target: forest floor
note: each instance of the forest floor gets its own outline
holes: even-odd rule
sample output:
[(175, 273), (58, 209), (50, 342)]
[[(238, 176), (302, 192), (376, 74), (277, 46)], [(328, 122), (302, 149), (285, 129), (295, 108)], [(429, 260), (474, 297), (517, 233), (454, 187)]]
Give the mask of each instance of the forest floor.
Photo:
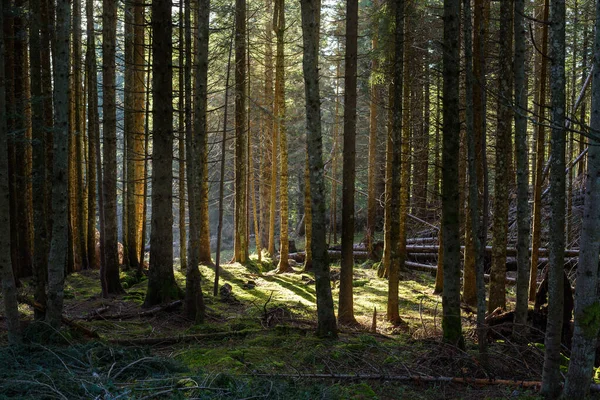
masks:
[[(465, 351), (443, 344), (441, 340), (441, 297), (432, 293), (434, 277), (427, 273), (404, 271), (400, 285), (401, 316), (407, 325), (395, 328), (385, 321), (387, 281), (377, 277), (375, 270), (356, 266), (354, 277), (354, 307), (359, 326), (342, 326), (339, 340), (320, 340), (313, 335), (316, 319), (314, 282), (311, 273), (302, 273), (300, 265), (294, 273), (275, 275), (268, 260), (262, 264), (254, 260), (248, 265), (233, 264), (223, 265), (220, 283), (232, 285), (232, 297), (212, 296), (214, 268), (201, 267), (207, 316), (205, 324), (193, 325), (184, 316), (179, 302), (165, 309), (141, 309), (148, 282), (134, 282), (128, 273), (121, 273), (126, 295), (105, 299), (100, 296), (99, 271), (85, 271), (69, 275), (65, 284), (65, 317), (97, 333), (100, 338), (88, 339), (78, 328), (53, 332), (47, 327), (32, 323), (32, 308), (21, 304), (22, 319), (26, 320), (25, 346), (7, 347), (5, 329), (0, 330), (0, 398), (39, 399), (155, 399), (178, 398), (225, 399), (470, 399), (537, 398), (535, 391), (513, 383), (520, 380), (540, 381), (543, 356), (540, 346), (503, 340), (490, 341), (487, 367), (479, 362), (473, 326), (474, 314), (463, 313), (467, 345)], [(494, 379), (509, 380), (502, 385), (450, 383), (439, 377)], [(176, 270), (177, 282), (184, 288), (185, 276)], [(20, 294), (31, 297), (30, 289), (25, 281)], [(338, 296), (337, 283), (334, 279), (334, 300)], [(339, 267), (333, 266), (331, 275), (339, 274)], [(375, 308), (376, 330), (371, 332)]]

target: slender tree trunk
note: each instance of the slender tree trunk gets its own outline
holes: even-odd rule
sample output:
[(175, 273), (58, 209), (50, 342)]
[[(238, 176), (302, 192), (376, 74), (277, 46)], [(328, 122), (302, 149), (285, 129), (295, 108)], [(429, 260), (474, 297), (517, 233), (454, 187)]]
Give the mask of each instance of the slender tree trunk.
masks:
[[(0, 224), (1, 228), (0, 237), (0, 279), (2, 283), (2, 291), (9, 343), (15, 344), (21, 341), (16, 285), (12, 268), (10, 243), (11, 237), (10, 226), (10, 212), (8, 160), (4, 155), (0, 160)], [(5, 10), (6, 2), (1, 2), (0, 7), (0, 119), (0, 154), (8, 155), (8, 137), (6, 105), (5, 57), (5, 49), (4, 26), (6, 15), (11, 10)], [(32, 22), (32, 28), (36, 26)]]
[(67, 174), (68, 162), (68, 107), (70, 44), (69, 35), (71, 22), (70, 13), (70, 4), (68, 0), (57, 0), (56, 7), (56, 30), (54, 82), (54, 103), (55, 107), (53, 140), (53, 163), (53, 182), (52, 205), (53, 214), (52, 235), (48, 265), (48, 299), (46, 313), (46, 323), (55, 328), (60, 327), (63, 306), (64, 292), (64, 277), (68, 248), (68, 209), (68, 178)]
[(550, 19), (551, 97), (552, 109), (551, 122), (552, 128), (550, 158), (550, 202), (551, 206), (548, 278), (548, 319), (545, 338), (545, 352), (541, 392), (546, 398), (558, 396), (560, 392), (561, 332), (563, 327), (564, 277), (565, 225), (565, 112), (566, 108), (565, 95), (566, 78), (565, 73), (565, 0), (552, 0), (550, 8)]
[(232, 56), (234, 32), (231, 39), (230, 43), (228, 60), (226, 72), (225, 86), (224, 103), (223, 129), (222, 133), (221, 148), (220, 178), (219, 185), (219, 211), (218, 218), (217, 241), (215, 273), (215, 278), (213, 290), (213, 295), (217, 296), (219, 289), (220, 263), (222, 236), (224, 205), (224, 190), (227, 140), (228, 118), (228, 110), (229, 88), (231, 65), (231, 56)]
[(337, 195), (338, 189), (337, 185), (338, 165), (338, 154), (339, 132), (339, 86), (340, 70), (339, 47), (339, 42), (338, 44), (338, 60), (336, 64), (335, 102), (335, 109), (333, 130), (332, 169), (331, 173), (333, 178), (331, 186), (331, 196), (330, 219), (330, 228), (329, 243), (337, 243)]
[[(541, 41), (541, 51), (542, 55), (537, 55), (536, 65), (540, 66), (540, 72), (535, 74), (539, 76), (538, 85), (536, 92), (536, 100), (535, 115), (537, 116), (536, 135), (536, 146), (535, 179), (533, 191), (532, 246), (529, 291), (529, 300), (534, 301), (537, 290), (537, 272), (539, 257), (539, 252), (538, 250), (541, 245), (541, 216), (542, 206), (541, 195), (543, 188), (543, 182), (545, 130), (545, 112), (547, 76), (547, 62), (548, 58), (544, 55), (548, 55), (548, 24), (544, 24), (542, 28)], [(548, 22), (549, 14), (549, 0), (544, 0), (544, 5), (543, 20)]]
[(103, 60), (103, 131), (104, 139), (103, 143), (104, 167), (103, 177), (104, 213), (104, 258), (104, 276), (106, 287), (106, 294), (118, 294), (123, 292), (119, 278), (119, 271), (117, 213), (117, 140), (116, 131), (117, 127), (116, 114), (116, 82), (115, 71), (117, 4), (115, 0), (103, 0), (103, 42), (102, 46)]
[(203, 322), (205, 311), (203, 295), (201, 285), (201, 277), (198, 267), (200, 256), (202, 221), (201, 223), (202, 201), (208, 201), (202, 195), (202, 187), (200, 170), (204, 168), (201, 162), (202, 156), (202, 151), (201, 147), (205, 145), (204, 138), (206, 134), (207, 84), (210, 0), (201, 0), (196, 11), (197, 31), (197, 39), (195, 97), (195, 134), (191, 130), (191, 47), (191, 23), (190, 19), (191, 7), (191, 0), (186, 0), (185, 9), (186, 41), (188, 48), (186, 55), (186, 103), (187, 157), (188, 202), (189, 224), (188, 262), (186, 272), (186, 313), (197, 323)]
[(163, 100), (153, 103), (153, 141), (152, 208), (150, 243), (151, 248), (148, 278), (148, 290), (143, 306), (148, 307), (180, 298), (182, 294), (175, 281), (173, 269), (173, 191), (172, 187), (173, 177), (172, 165), (173, 161), (173, 133), (172, 120), (173, 116), (172, 93), (172, 20), (171, 12), (172, 4), (171, 0), (155, 0), (152, 4), (152, 25), (153, 39), (152, 43), (153, 65), (153, 98)]
[(492, 260), (488, 308), (490, 312), (498, 307), (506, 309), (506, 292), (505, 288), (506, 276), (506, 252), (508, 232), (509, 187), (510, 183), (512, 140), (511, 141), (513, 115), (510, 103), (512, 96), (512, 75), (511, 70), (512, 60), (511, 56), (512, 50), (512, 5), (511, 0), (501, 0), (500, 7), (500, 13), (504, 16), (503, 21), (500, 25), (499, 37), (501, 38), (499, 51), (500, 69), (498, 76), (499, 83), (498, 112), (496, 142), (495, 189), (494, 212), (493, 217)]
[(459, 47), (460, 30), (459, 26), (460, 0), (444, 0), (444, 34), (443, 73), (444, 79), (443, 102), (443, 150), (442, 161), (443, 165), (442, 182), (442, 224), (444, 269), (443, 274), (443, 336), (445, 341), (462, 347), (464, 343), (460, 313), (460, 237), (459, 203), (458, 158), (460, 142), (459, 97), (459, 72), (460, 68)]
[(136, 269), (140, 269), (140, 252), (143, 245), (141, 241), (143, 201), (144, 169), (144, 95), (145, 87), (144, 54), (145, 50), (144, 7), (141, 3), (134, 2), (131, 6), (130, 11), (132, 13), (130, 37), (127, 42), (131, 48), (128, 60), (129, 64), (129, 70), (126, 74), (127, 86), (125, 93), (129, 100), (125, 110), (129, 112), (126, 121), (127, 125), (126, 134), (127, 151), (126, 168), (127, 173), (126, 186), (127, 197), (125, 221), (127, 231), (123, 234), (127, 239), (125, 249), (129, 266)]
[[(598, 298), (598, 260), (600, 244), (600, 142), (597, 138), (591, 137), (588, 156), (587, 174), (579, 260), (575, 293), (574, 328), (568, 374), (564, 392), (564, 398), (586, 398), (589, 393), (591, 378), (593, 371), (598, 332), (600, 325), (600, 302)], [(596, 16), (594, 46), (592, 96), (592, 115), (590, 123), (591, 130), (597, 132), (600, 128), (600, 5), (596, 1)]]
[(235, 237), (234, 262), (246, 263), (248, 259), (247, 226), (246, 192), (247, 176), (247, 158), (246, 149), (247, 145), (246, 118), (246, 33), (246, 0), (236, 0), (235, 7), (236, 12), (235, 23), (236, 30), (235, 37), (235, 63), (236, 67), (235, 78), (235, 130), (236, 134), (235, 155)]
[(402, 322), (399, 313), (399, 272), (403, 258), (401, 240), (401, 204), (402, 200), (401, 181), (402, 169), (407, 165), (403, 161), (402, 150), (404, 146), (403, 121), (403, 107), (401, 100), (403, 86), (406, 82), (403, 69), (405, 68), (404, 57), (406, 46), (404, 30), (405, 7), (404, 0), (394, 2), (396, 29), (394, 40), (395, 57), (393, 67), (393, 92), (394, 104), (398, 105), (393, 108), (391, 141), (392, 147), (390, 198), (390, 257), (388, 284), (387, 319), (396, 326)]
[(466, 134), (468, 153), (468, 189), (469, 205), (468, 209), (469, 217), (467, 221), (469, 225), (465, 231), (471, 233), (475, 260), (475, 272), (477, 292), (475, 297), (477, 306), (477, 335), (481, 360), (486, 364), (487, 333), (485, 329), (485, 292), (483, 256), (483, 247), (477, 234), (480, 229), (480, 223), (478, 183), (476, 158), (477, 152), (474, 130), (474, 118), (473, 95), (474, 79), (473, 74), (472, 25), (471, 4), (470, 0), (463, 0), (463, 9), (464, 21), (463, 30), (465, 54), (465, 93), (466, 105), (465, 116)]
[[(260, 222), (261, 236), (261, 243), (264, 248), (270, 251), (270, 223), (271, 201), (270, 193), (272, 189), (271, 185), (271, 172), (273, 156), (270, 152), (268, 144), (273, 139), (273, 124), (272, 120), (273, 106), (273, 77), (272, 54), (272, 18), (266, 18), (265, 27), (265, 41), (264, 76), (265, 82), (263, 98), (263, 106), (265, 110), (261, 119), (263, 126), (261, 134), (261, 169), (260, 200), (261, 218)], [(268, 16), (272, 15), (271, 0), (265, 0), (265, 14)]]
[[(141, 222), (140, 253), (139, 259), (140, 263), (138, 267), (137, 275), (141, 278), (145, 264), (145, 249), (147, 225), (148, 194), (149, 168), (148, 166), (150, 157), (149, 152), (149, 139), (150, 135), (149, 128), (149, 121), (151, 112), (150, 107), (150, 99), (152, 94), (151, 89), (151, 75), (149, 72), (146, 76), (146, 86), (144, 116), (144, 162), (142, 175), (143, 179), (142, 182), (143, 186)], [(150, 65), (150, 61), (152, 58), (152, 37), (150, 34), (148, 46), (149, 47), (148, 56), (148, 65)]]
[(377, 124), (378, 120), (379, 85), (374, 76), (378, 71), (379, 67), (378, 56), (378, 16), (377, 11), (379, 6), (377, 0), (375, 0), (372, 5), (375, 15), (372, 24), (372, 29), (371, 50), (374, 54), (371, 63), (371, 71), (372, 75), (370, 88), (369, 117), (369, 133), (368, 188), (367, 213), (367, 230), (366, 234), (367, 244), (367, 250), (370, 256), (372, 256), (372, 248), (376, 227), (376, 215), (377, 211), (376, 204), (376, 172), (378, 167), (377, 162), (377, 151), (378, 137), (377, 139), (378, 128)]
[(343, 157), (342, 220), (342, 254), (339, 297), (339, 312), (338, 319), (340, 324), (356, 324), (353, 307), (353, 272), (354, 208), (355, 181), (356, 173), (355, 167), (356, 159), (356, 117), (357, 71), (357, 38), (358, 16), (358, 0), (348, 0), (346, 4), (346, 44), (345, 67), (344, 114)]
[[(186, 197), (186, 144), (187, 133), (186, 116), (186, 106), (184, 98), (187, 93), (185, 89), (185, 82), (188, 72), (191, 74), (187, 64), (184, 60), (187, 54), (184, 55), (187, 38), (184, 37), (184, 3), (182, 0), (179, 5), (179, 60), (178, 83), (179, 87), (178, 98), (178, 179), (178, 209), (179, 241), (180, 271), (187, 271), (186, 216)], [(188, 23), (186, 27), (191, 28)]]
[(30, 181), (31, 167), (30, 146), (31, 132), (29, 102), (29, 70), (27, 62), (27, 19), (25, 13), (25, 0), (16, 0), (13, 11), (14, 15), (14, 63), (13, 82), (15, 107), (14, 122), (14, 131), (15, 167), (14, 171), (16, 184), (15, 189), (16, 214), (13, 214), (16, 224), (18, 245), (17, 252), (19, 271), (19, 277), (31, 276), (33, 263), (32, 228), (30, 209), (31, 204)]
[[(39, 13), (30, 13), (30, 60), (32, 123), (32, 184), (33, 192), (37, 194), (33, 198), (34, 241), (35, 244), (33, 266), (34, 300), (45, 307), (46, 303), (46, 294), (45, 290), (48, 255), (48, 239), (46, 222), (47, 218), (47, 194), (45, 190), (46, 186), (46, 151), (44, 117), (42, 94), (41, 59), (41, 49), (40, 34), (41, 22)], [(30, 4), (33, 9), (40, 9), (40, 0), (32, 0)], [(34, 314), (37, 320), (44, 318), (44, 312), (35, 310)], [(5, 124), (6, 114), (1, 116)], [(4, 102), (4, 95), (2, 94), (2, 102)], [(1, 112), (5, 113), (4, 107)]]
[(310, 181), (310, 169), (308, 151), (308, 147), (305, 161), (304, 178), (304, 213), (305, 235), (305, 258), (304, 271), (312, 271), (312, 205)]
[(514, 96), (516, 108), (514, 115), (515, 121), (516, 164), (517, 178), (517, 296), (515, 311), (515, 325), (525, 326), (527, 322), (529, 272), (530, 223), (531, 221), (528, 201), (529, 179), (529, 170), (527, 136), (527, 97), (528, 87), (525, 67), (526, 33), (524, 14), (524, 0), (514, 0), (514, 35), (515, 45), (514, 68)]
[(306, 112), (307, 144), (309, 159), (311, 196), (313, 217), (312, 224), (313, 242), (312, 240), (313, 268), (315, 273), (318, 323), (317, 330), (317, 336), (327, 338), (337, 338), (337, 328), (334, 311), (334, 307), (330, 283), (329, 265), (326, 240), (325, 198), (324, 193), (325, 189), (322, 140), (321, 131), (321, 119), (318, 64), (319, 42), (320, 0), (302, 0), (301, 4), (303, 39), (303, 67), (305, 86)]
[(280, 253), (277, 271), (279, 273), (287, 272), (291, 270), (288, 260), (289, 249), (288, 222), (288, 204), (289, 200), (288, 195), (288, 157), (286, 116), (285, 93), (284, 45), (285, 19), (285, 7), (284, 0), (275, 0), (273, 25), (277, 40), (276, 53), (275, 105), (274, 110), (275, 121), (274, 128), (279, 138), (280, 170), (280, 187), (279, 191), (280, 209)]
[(84, 174), (86, 167), (83, 162), (84, 156), (83, 138), (84, 134), (83, 95), (82, 89), (81, 62), (81, 42), (82, 38), (81, 25), (81, 2), (76, 0), (73, 4), (73, 42), (72, 46), (73, 56), (73, 63), (74, 113), (74, 126), (71, 130), (74, 132), (75, 150), (76, 188), (76, 201), (75, 205), (77, 216), (76, 218), (77, 224), (76, 230), (77, 234), (76, 240), (81, 269), (88, 269), (87, 244), (87, 231), (85, 228), (86, 214), (85, 216), (86, 200), (84, 193)]

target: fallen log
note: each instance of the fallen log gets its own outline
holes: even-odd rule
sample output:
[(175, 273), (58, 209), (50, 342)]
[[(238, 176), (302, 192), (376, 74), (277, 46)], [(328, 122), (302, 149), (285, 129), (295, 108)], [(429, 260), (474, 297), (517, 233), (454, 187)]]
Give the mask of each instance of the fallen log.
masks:
[[(437, 253), (439, 248), (436, 244), (435, 246), (432, 245), (428, 246), (422, 245), (411, 245), (406, 247), (408, 253)], [(565, 249), (565, 258), (575, 257), (579, 257), (579, 249)], [(506, 248), (507, 256), (516, 256), (517, 252), (516, 248)], [(539, 255), (548, 255), (550, 250), (546, 248), (539, 248)], [(486, 253), (492, 253), (492, 246), (486, 246)], [(461, 251), (464, 251), (465, 247), (461, 245)], [(532, 250), (530, 247), (530, 254)]]
[(219, 332), (203, 334), (185, 335), (166, 337), (136, 338), (131, 338), (113, 339), (107, 341), (110, 343), (120, 345), (167, 345), (185, 342), (197, 341), (203, 339), (217, 339), (227, 337), (245, 336), (250, 334), (269, 331), (264, 329), (248, 329), (244, 330), (224, 332)]
[[(406, 261), (404, 265), (407, 268), (420, 271), (427, 272), (437, 272), (437, 266), (435, 266)], [(505, 279), (507, 284), (516, 284), (516, 278), (506, 277)], [(484, 274), (484, 280), (489, 283), (490, 276), (489, 274)]]
[(93, 314), (83, 319), (87, 321), (98, 320), (124, 320), (128, 319), (141, 318), (153, 316), (161, 312), (166, 311), (170, 311), (184, 304), (182, 300), (177, 300), (170, 303), (155, 307), (149, 310), (137, 313), (121, 314), (103, 315), (99, 313)]
[[(346, 380), (371, 380), (394, 381), (401, 381), (419, 383), (456, 383), (481, 386), (498, 385), (533, 389), (538, 390), (541, 388), (541, 381), (516, 380), (506, 379), (482, 378), (453, 377), (412, 375), (394, 375), (372, 374), (250, 374), (245, 376), (270, 378), (291, 379), (323, 379)], [(589, 389), (595, 393), (600, 391), (600, 384), (592, 384)]]
[[(70, 319), (62, 315), (60, 321), (74, 330), (81, 332), (85, 336), (96, 339), (100, 337), (97, 332), (93, 331)], [(38, 311), (45, 312), (45, 306), (35, 301), (24, 296), (18, 296), (18, 301), (24, 304), (26, 304)]]

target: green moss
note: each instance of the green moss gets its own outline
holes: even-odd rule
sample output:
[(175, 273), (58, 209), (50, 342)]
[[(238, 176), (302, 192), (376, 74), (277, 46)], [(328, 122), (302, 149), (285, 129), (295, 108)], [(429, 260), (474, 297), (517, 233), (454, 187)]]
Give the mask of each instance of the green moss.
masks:
[(588, 339), (592, 339), (596, 337), (600, 328), (600, 303), (597, 301), (587, 307), (578, 315), (579, 325), (583, 330), (584, 334)]
[(360, 384), (355, 384), (344, 387), (342, 391), (342, 397), (345, 398), (359, 400), (374, 400), (378, 399), (378, 397), (371, 387), (365, 383), (358, 383)]
[(369, 280), (364, 279), (362, 280), (354, 280), (353, 283), (353, 287), (362, 287), (368, 284)]

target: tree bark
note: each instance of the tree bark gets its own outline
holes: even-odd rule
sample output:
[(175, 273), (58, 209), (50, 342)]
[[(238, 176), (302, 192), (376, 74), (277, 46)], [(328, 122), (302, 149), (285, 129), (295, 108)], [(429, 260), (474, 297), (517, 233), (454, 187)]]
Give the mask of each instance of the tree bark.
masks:
[(527, 102), (528, 86), (525, 66), (526, 38), (526, 32), (524, 13), (524, 0), (514, 0), (514, 39), (515, 43), (514, 68), (514, 96), (516, 108), (514, 113), (515, 125), (516, 160), (517, 182), (517, 297), (515, 311), (515, 326), (519, 325), (523, 326), (527, 323), (529, 271), (530, 222), (531, 222), (528, 200), (529, 180), (529, 170), (527, 136)]
[(388, 272), (387, 320), (396, 326), (402, 322), (399, 313), (399, 271), (404, 257), (401, 242), (401, 211), (402, 193), (401, 188), (402, 170), (407, 164), (402, 162), (402, 152), (404, 145), (404, 138), (403, 113), (403, 105), (401, 101), (403, 86), (406, 82), (403, 75), (405, 66), (404, 59), (404, 53), (406, 46), (404, 30), (405, 6), (404, 0), (393, 3), (396, 28), (394, 42), (395, 57), (393, 67), (393, 96), (395, 107), (393, 108), (391, 140), (392, 148), (390, 198), (390, 210), (389, 214), (390, 220), (390, 260)]
[(117, 215), (117, 140), (116, 131), (117, 127), (116, 114), (116, 83), (115, 70), (116, 38), (117, 4), (115, 0), (103, 0), (103, 41), (102, 45), (103, 63), (103, 132), (104, 138), (103, 142), (104, 170), (103, 174), (104, 218), (104, 262), (105, 296), (112, 294), (118, 294), (123, 292), (119, 278), (119, 271)]
[(275, 119), (274, 128), (279, 138), (279, 144), (280, 166), (279, 170), (280, 180), (279, 201), (280, 199), (280, 252), (277, 273), (287, 272), (291, 270), (288, 260), (289, 248), (289, 237), (288, 232), (289, 224), (288, 219), (289, 209), (288, 204), (289, 200), (288, 195), (288, 157), (286, 116), (285, 93), (284, 45), (285, 21), (285, 7), (284, 0), (275, 0), (273, 26), (276, 36), (276, 67), (275, 90), (275, 102), (274, 113)]
[(235, 72), (235, 182), (235, 238), (234, 261), (242, 263), (248, 262), (247, 223), (246, 195), (247, 175), (247, 158), (246, 149), (247, 145), (246, 118), (246, 52), (246, 0), (236, 0), (235, 7), (235, 63), (236, 67)]
[(55, 62), (54, 75), (54, 107), (55, 105), (53, 140), (53, 181), (52, 204), (53, 215), (52, 234), (48, 265), (48, 294), (46, 314), (46, 322), (55, 329), (60, 326), (63, 306), (64, 292), (64, 276), (67, 259), (68, 245), (68, 195), (68, 177), (67, 173), (68, 163), (68, 133), (69, 129), (68, 112), (69, 73), (70, 53), (70, 0), (56, 0), (56, 37), (54, 58)]
[(315, 273), (318, 323), (317, 330), (317, 336), (327, 338), (337, 338), (337, 327), (330, 281), (329, 264), (327, 254), (326, 234), (327, 228), (325, 215), (326, 211), (324, 193), (325, 189), (322, 139), (321, 128), (321, 112), (320, 105), (318, 61), (319, 45), (319, 26), (320, 0), (301, 0), (302, 29), (303, 33), (303, 67), (305, 86), (306, 113), (307, 144), (309, 159), (311, 196), (313, 217), (312, 226), (313, 242), (312, 240), (313, 268)]
[[(9, 343), (14, 344), (21, 342), (18, 306), (15, 279), (12, 268), (11, 255), (11, 236), (9, 186), (9, 177), (8, 160), (5, 156), (0, 158), (0, 225), (1, 229), (0, 236), (0, 279), (2, 283), (2, 293), (4, 304), (4, 314), (6, 318)], [(0, 7), (0, 127), (0, 154), (8, 155), (8, 137), (6, 103), (5, 58), (5, 46), (4, 27), (6, 15), (11, 10), (5, 10), (6, 2), (1, 2)]]
[(513, 113), (510, 103), (512, 96), (512, 77), (511, 68), (512, 60), (511, 56), (512, 50), (512, 5), (511, 0), (501, 0), (500, 7), (500, 13), (504, 16), (503, 21), (500, 25), (499, 37), (501, 38), (499, 52), (500, 68), (498, 76), (498, 85), (499, 89), (497, 121), (495, 169), (496, 170), (494, 186), (495, 192), (493, 222), (491, 279), (490, 286), (488, 308), (490, 312), (499, 307), (505, 310), (506, 306), (505, 275), (506, 271), (506, 245), (508, 237), (508, 224), (509, 190), (511, 170), (511, 157), (512, 147), (511, 142)]
[(172, 187), (173, 177), (172, 165), (173, 161), (173, 133), (172, 120), (173, 116), (172, 93), (172, 31), (171, 0), (155, 0), (152, 4), (152, 25), (153, 39), (152, 43), (153, 63), (153, 98), (163, 100), (153, 103), (153, 141), (152, 208), (150, 243), (151, 248), (148, 281), (148, 290), (144, 303), (145, 307), (167, 302), (180, 298), (182, 293), (175, 281), (173, 270), (173, 191)]
[(561, 333), (563, 326), (564, 279), (565, 223), (565, 114), (566, 107), (565, 96), (565, 0), (551, 0), (550, 14), (551, 104), (552, 108), (551, 122), (552, 128), (550, 158), (550, 201), (551, 207), (550, 224), (548, 290), (548, 319), (545, 340), (545, 352), (541, 392), (546, 398), (557, 397), (560, 392)]
[(442, 162), (443, 166), (442, 181), (442, 204), (443, 274), (443, 337), (446, 342), (462, 347), (464, 343), (460, 313), (460, 238), (459, 203), (458, 160), (460, 141), (459, 99), (459, 72), (460, 68), (459, 47), (460, 30), (459, 26), (460, 0), (444, 0), (444, 10), (443, 73), (444, 78), (443, 103), (443, 147)]
[(347, 0), (346, 5), (346, 43), (345, 66), (344, 111), (343, 159), (342, 216), (342, 253), (339, 298), (339, 306), (338, 319), (341, 324), (356, 324), (353, 307), (353, 251), (354, 229), (355, 182), (356, 172), (355, 167), (356, 159), (356, 121), (357, 75), (357, 41), (358, 19), (358, 0)]

